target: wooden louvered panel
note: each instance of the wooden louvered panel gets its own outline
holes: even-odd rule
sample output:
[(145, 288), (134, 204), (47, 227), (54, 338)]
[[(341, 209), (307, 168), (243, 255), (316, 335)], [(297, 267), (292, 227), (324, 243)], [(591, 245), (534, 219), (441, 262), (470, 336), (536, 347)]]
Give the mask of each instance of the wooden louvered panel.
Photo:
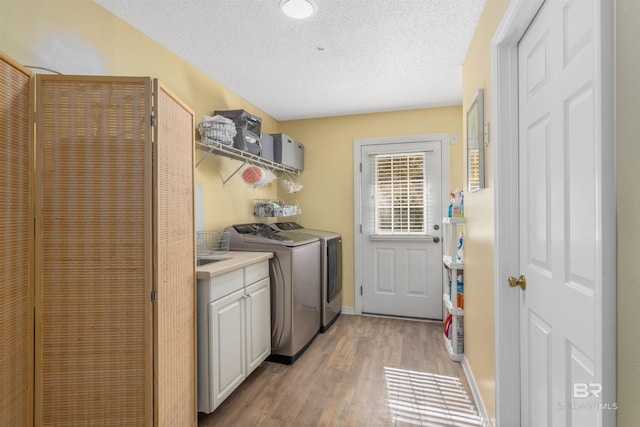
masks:
[(141, 426), (151, 424), (153, 403), (152, 352), (152, 253), (150, 95), (150, 79), (58, 76), (38, 76), (36, 92), (38, 96), (36, 162), (36, 302), (36, 423), (40, 425), (88, 426), (93, 425)]
[(30, 73), (0, 54), (0, 274), (0, 425), (5, 426), (31, 425), (33, 418), (33, 274), (33, 246), (32, 213), (30, 207), (32, 157), (30, 123), (30, 114), (32, 102)]
[(158, 426), (197, 426), (196, 371), (196, 308), (194, 220), (194, 150), (193, 135), (195, 127), (193, 113), (164, 87), (156, 81), (156, 99), (157, 117), (156, 140), (157, 160), (155, 173), (156, 209), (156, 224), (157, 278), (158, 300), (156, 317), (157, 343), (156, 351), (158, 388), (156, 410), (156, 418)]

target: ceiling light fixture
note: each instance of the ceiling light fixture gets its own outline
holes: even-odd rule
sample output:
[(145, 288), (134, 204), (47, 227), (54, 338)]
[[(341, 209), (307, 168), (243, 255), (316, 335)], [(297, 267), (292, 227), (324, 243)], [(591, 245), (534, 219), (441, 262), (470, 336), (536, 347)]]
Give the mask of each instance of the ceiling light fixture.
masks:
[(317, 10), (317, 6), (313, 0), (281, 0), (280, 4), (280, 8), (286, 16), (296, 19), (303, 19), (308, 18), (315, 14)]

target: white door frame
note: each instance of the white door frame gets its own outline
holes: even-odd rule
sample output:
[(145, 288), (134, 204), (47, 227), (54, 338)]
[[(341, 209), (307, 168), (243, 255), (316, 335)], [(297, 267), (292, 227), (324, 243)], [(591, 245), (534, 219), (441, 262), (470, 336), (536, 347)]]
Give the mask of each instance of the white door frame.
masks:
[(362, 146), (367, 145), (384, 145), (389, 146), (393, 144), (410, 143), (414, 142), (437, 141), (441, 142), (441, 180), (442, 216), (448, 204), (449, 198), (450, 152), (449, 139), (449, 134), (425, 134), (421, 135), (375, 138), (358, 139), (354, 140), (354, 277), (354, 283), (355, 303), (354, 314), (358, 315), (362, 314), (362, 304), (360, 292), (358, 291), (362, 283), (362, 270), (361, 227), (362, 222), (361, 215), (361, 169), (362, 157), (361, 159)]
[[(520, 426), (520, 387), (519, 306), (520, 292), (515, 292), (507, 286), (507, 277), (519, 275), (518, 140), (518, 43), (545, 0), (511, 0), (492, 41), (492, 115), (495, 124), (493, 153), (495, 193), (494, 202), (494, 263), (496, 418), (497, 426)], [(599, 202), (605, 222), (600, 233), (603, 238), (603, 282), (606, 286), (598, 290), (596, 295), (599, 330), (596, 341), (603, 370), (595, 374), (603, 380), (603, 402), (615, 402), (615, 337), (616, 331), (615, 284), (616, 256), (615, 197), (614, 96), (614, 0), (602, 0), (600, 10), (603, 32), (594, 35), (597, 48), (595, 77), (602, 83), (602, 91), (596, 94), (600, 101), (600, 109), (594, 113), (603, 120), (597, 137), (613, 143), (602, 152), (601, 164), (603, 179)], [(600, 425), (615, 425), (615, 411), (603, 411), (605, 418)]]

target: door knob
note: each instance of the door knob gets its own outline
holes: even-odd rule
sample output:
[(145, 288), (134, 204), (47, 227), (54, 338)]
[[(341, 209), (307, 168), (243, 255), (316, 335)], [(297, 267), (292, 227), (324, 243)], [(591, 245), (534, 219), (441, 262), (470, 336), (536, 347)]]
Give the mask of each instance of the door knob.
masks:
[(436, 236), (434, 238), (433, 236), (433, 241), (434, 243), (438, 243), (440, 240), (440, 238)]
[(526, 290), (526, 278), (523, 274), (517, 279), (514, 277), (509, 277), (508, 281), (510, 286), (510, 287), (514, 287), (519, 286), (523, 291)]

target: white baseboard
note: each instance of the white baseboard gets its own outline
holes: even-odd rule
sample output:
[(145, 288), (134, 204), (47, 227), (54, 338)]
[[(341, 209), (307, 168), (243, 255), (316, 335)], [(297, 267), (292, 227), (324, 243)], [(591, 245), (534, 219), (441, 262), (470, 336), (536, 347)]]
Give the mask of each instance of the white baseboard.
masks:
[(488, 416), (486, 408), (483, 401), (478, 387), (470, 367), (466, 358), (464, 355), (461, 363), (466, 377), (468, 382), (477, 408), (480, 416), (482, 420), (483, 427), (493, 427), (490, 419)]
[(355, 315), (355, 308), (349, 307), (342, 307), (341, 312), (341, 314), (350, 315)]

